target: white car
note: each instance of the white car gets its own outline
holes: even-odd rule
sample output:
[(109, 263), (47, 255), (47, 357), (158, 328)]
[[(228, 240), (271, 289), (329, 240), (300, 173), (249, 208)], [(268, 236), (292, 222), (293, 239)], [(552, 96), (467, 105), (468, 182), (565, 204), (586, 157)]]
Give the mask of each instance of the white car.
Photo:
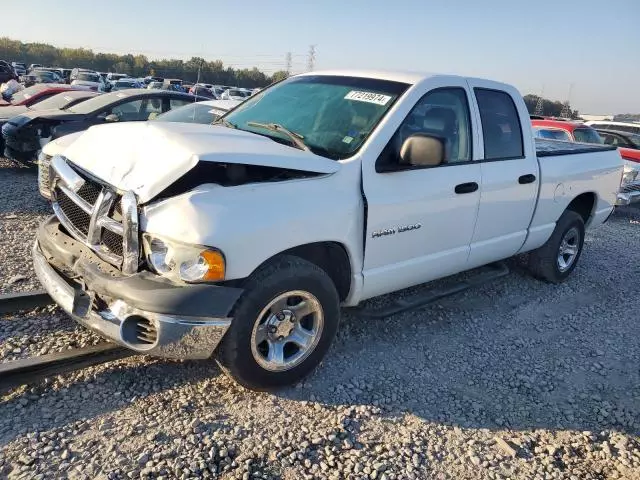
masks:
[(250, 93), (242, 89), (227, 89), (221, 94), (220, 99), (225, 100), (237, 100), (242, 101), (249, 97)]
[(40, 226), (33, 252), (35, 273), (52, 298), (76, 321), (114, 342), (144, 354), (185, 359), (216, 357), (225, 372), (246, 388), (267, 389), (297, 382), (318, 366), (337, 332), (341, 307), (356, 307), (364, 300), (529, 252), (529, 267), (534, 276), (553, 283), (565, 281), (576, 267), (584, 246), (585, 230), (605, 223), (615, 207), (623, 168), (620, 154), (608, 146), (534, 140), (525, 101), (514, 87), (493, 81), (446, 75), (351, 71), (296, 75), (264, 90), (222, 117), (216, 126), (155, 121), (98, 126), (66, 138), (67, 147), (52, 159), (48, 186), (55, 214)]
[(605, 121), (586, 121), (585, 124), (597, 129), (612, 130), (626, 132), (635, 134), (640, 136), (640, 123), (632, 122)]
[(91, 71), (80, 70), (80, 71), (72, 73), (70, 78), (72, 86), (77, 86), (86, 87), (94, 91), (104, 92), (106, 89), (106, 85), (102, 77), (99, 73)]

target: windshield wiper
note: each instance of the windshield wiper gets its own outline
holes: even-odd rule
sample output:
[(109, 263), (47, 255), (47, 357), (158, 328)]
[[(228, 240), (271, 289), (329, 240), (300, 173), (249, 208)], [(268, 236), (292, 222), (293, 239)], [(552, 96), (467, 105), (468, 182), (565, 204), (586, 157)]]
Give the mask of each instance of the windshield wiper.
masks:
[(218, 118), (218, 119), (212, 122), (211, 125), (222, 125), (229, 128), (236, 129), (237, 129), (237, 126), (224, 118)]
[(310, 151), (309, 147), (303, 142), (304, 137), (297, 133), (291, 131), (286, 128), (280, 124), (274, 123), (263, 123), (250, 121), (247, 122), (247, 126), (262, 128), (272, 131), (281, 132), (287, 135), (295, 145), (300, 149), (304, 151)]

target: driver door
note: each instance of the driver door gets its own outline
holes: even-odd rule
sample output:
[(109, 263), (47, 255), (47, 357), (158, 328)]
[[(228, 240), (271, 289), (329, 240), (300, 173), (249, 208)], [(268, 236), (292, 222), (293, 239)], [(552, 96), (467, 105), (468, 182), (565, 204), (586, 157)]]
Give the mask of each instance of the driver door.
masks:
[[(436, 79), (417, 101), (402, 123), (397, 129), (375, 162), (363, 162), (363, 185), (367, 208), (364, 267), (363, 299), (425, 282), (464, 270), (467, 263), (480, 200), (481, 173), (479, 164), (473, 162), (474, 142), (477, 142), (470, 108), (471, 96), (465, 81), (446, 78), (446, 85), (439, 86)], [(398, 159), (403, 142), (413, 133), (423, 133), (443, 139), (445, 146), (445, 161), (441, 164), (433, 167), (401, 165)]]

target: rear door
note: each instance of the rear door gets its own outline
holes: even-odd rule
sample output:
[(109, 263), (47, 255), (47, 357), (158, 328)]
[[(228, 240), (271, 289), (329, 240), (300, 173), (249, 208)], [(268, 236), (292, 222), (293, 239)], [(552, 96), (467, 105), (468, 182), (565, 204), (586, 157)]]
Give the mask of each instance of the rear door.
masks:
[[(413, 98), (403, 115), (403, 119), (375, 162), (363, 162), (363, 187), (367, 205), (363, 294), (366, 298), (424, 282), (464, 270), (466, 265), (480, 198), (479, 186), (481, 182), (480, 164), (472, 160), (474, 135), (472, 125), (470, 92), (464, 79), (435, 77), (420, 91), (413, 92)], [(400, 150), (405, 139), (414, 133), (423, 133), (444, 139), (446, 160), (440, 166), (420, 167), (401, 165)]]
[(524, 102), (516, 90), (506, 86), (502, 89), (496, 89), (496, 83), (473, 79), (469, 81), (475, 100), (473, 107), (481, 128), (481, 144), (480, 161), (482, 182), (478, 218), (470, 247), (469, 268), (512, 256), (517, 253), (525, 242), (537, 199), (540, 179), (539, 168), (531, 133), (530, 122)]

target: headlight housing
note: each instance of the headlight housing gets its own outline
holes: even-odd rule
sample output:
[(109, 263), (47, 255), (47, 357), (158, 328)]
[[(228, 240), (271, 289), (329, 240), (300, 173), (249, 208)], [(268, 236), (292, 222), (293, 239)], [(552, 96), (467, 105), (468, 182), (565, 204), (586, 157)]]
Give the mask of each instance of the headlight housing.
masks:
[(635, 181), (638, 176), (638, 170), (636, 170), (626, 165), (625, 164), (623, 171), (622, 179), (621, 182), (621, 186), (625, 186), (624, 185), (632, 182)]
[(177, 282), (181, 281), (191, 283), (210, 282), (224, 280), (226, 266), (223, 254), (218, 249), (203, 246), (183, 244), (179, 242), (172, 241), (149, 234), (143, 233), (143, 243), (145, 256), (150, 269), (160, 275)]

